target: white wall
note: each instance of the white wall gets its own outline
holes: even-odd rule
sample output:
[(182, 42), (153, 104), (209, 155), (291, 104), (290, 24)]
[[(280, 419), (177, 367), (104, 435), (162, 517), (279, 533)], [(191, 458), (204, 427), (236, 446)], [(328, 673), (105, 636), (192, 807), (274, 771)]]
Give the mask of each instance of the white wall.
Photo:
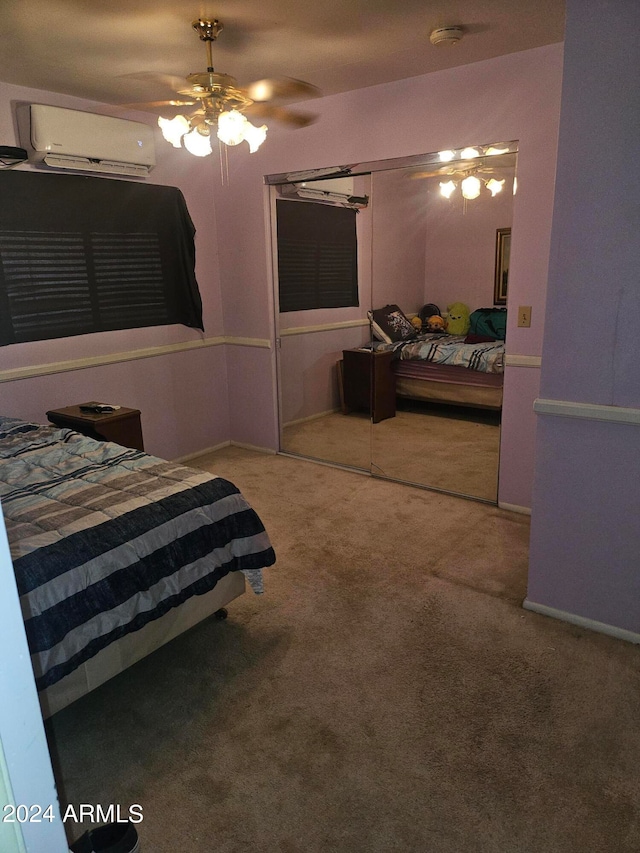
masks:
[[(0, 759), (0, 807), (2, 807), (2, 792), (12, 804), (39, 805), (44, 810), (51, 804), (54, 820), (21, 823), (20, 827), (27, 853), (67, 853), (68, 848), (60, 814), (57, 795), (32, 668), (2, 513), (0, 508), (0, 582), (2, 589), (0, 600), (0, 750), (4, 755), (4, 762)], [(11, 833), (11, 825), (0, 826), (0, 849), (5, 853), (20, 849), (20, 833)]]

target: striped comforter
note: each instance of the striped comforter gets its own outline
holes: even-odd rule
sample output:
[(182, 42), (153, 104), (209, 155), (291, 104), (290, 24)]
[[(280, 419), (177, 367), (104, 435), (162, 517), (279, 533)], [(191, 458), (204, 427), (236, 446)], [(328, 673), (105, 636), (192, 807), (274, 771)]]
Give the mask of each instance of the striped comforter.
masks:
[(458, 366), (482, 372), (500, 374), (504, 373), (504, 360), (505, 346), (504, 341), (489, 341), (465, 344), (465, 336), (444, 335), (439, 333), (427, 333), (407, 341), (396, 342), (389, 344), (376, 342), (375, 350), (394, 351), (395, 357), (404, 360), (421, 360), (439, 364)]
[(261, 592), (261, 569), (274, 563), (275, 556), (260, 519), (232, 482), (108, 442), (97, 442), (68, 429), (58, 429), (0, 416), (0, 500), (5, 519), (37, 685), (41, 690), (61, 679), (113, 641), (142, 627), (192, 596), (210, 591), (223, 576), (232, 571), (243, 570), (254, 589)]

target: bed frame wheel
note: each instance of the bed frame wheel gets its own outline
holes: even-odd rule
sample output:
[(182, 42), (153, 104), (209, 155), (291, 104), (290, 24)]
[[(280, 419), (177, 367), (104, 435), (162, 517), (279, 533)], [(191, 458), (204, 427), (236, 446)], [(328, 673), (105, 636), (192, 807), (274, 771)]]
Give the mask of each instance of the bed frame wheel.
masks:
[(214, 612), (215, 619), (222, 620), (227, 619), (228, 613), (227, 609), (223, 607)]

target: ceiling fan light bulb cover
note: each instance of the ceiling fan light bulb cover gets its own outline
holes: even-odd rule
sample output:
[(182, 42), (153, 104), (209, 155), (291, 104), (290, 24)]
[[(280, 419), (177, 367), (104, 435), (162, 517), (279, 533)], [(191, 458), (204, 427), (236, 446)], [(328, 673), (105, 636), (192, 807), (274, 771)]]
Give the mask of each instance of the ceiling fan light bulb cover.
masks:
[(446, 198), (450, 198), (456, 188), (455, 182), (451, 181), (445, 182), (440, 182), (440, 194)]
[(184, 146), (189, 152), (195, 156), (202, 157), (207, 156), (212, 153), (211, 143), (208, 135), (206, 136), (199, 132), (198, 129), (194, 129), (183, 136), (183, 142)]
[(236, 110), (222, 112), (218, 118), (217, 138), (228, 146), (234, 146), (240, 144), (245, 138), (245, 125), (248, 123), (246, 117)]
[(176, 148), (180, 148), (183, 136), (189, 132), (190, 128), (188, 120), (183, 115), (179, 115), (170, 120), (160, 117), (158, 119), (158, 124), (162, 132), (164, 139)]
[(244, 133), (244, 138), (247, 142), (251, 153), (255, 153), (266, 138), (266, 134), (268, 129), (266, 125), (256, 127), (247, 120)]
[(476, 198), (480, 195), (481, 187), (481, 182), (475, 175), (471, 175), (462, 180), (461, 187), (463, 197), (470, 200)]

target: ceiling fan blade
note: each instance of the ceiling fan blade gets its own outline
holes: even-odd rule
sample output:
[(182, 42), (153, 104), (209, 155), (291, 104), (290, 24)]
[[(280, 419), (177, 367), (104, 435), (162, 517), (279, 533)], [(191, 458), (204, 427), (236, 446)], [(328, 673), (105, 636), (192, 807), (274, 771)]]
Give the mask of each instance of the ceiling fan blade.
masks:
[(154, 101), (139, 103), (118, 104), (117, 109), (123, 111), (139, 111), (152, 112), (163, 117), (172, 118), (181, 112), (184, 112), (184, 107), (190, 107), (200, 102), (192, 100), (166, 100), (162, 101)]
[(435, 171), (427, 172), (423, 171), (419, 172), (412, 172), (410, 176), (413, 179), (423, 179), (435, 177), (447, 177), (448, 175), (438, 170)]
[(151, 86), (162, 87), (166, 90), (177, 92), (185, 87), (185, 78), (173, 74), (154, 72), (137, 72), (121, 75), (119, 75), (120, 78), (139, 82), (146, 84), (147, 89)]
[(263, 102), (275, 99), (303, 99), (320, 96), (320, 90), (312, 84), (293, 78), (282, 78), (264, 79), (252, 82), (242, 90), (255, 102)]
[(120, 108), (137, 109), (154, 109), (164, 107), (171, 107), (180, 108), (186, 106), (191, 106), (198, 103), (195, 99), (189, 100), (172, 100), (165, 100), (151, 101), (139, 103), (119, 104)]
[(307, 113), (300, 113), (291, 111), (283, 107), (266, 103), (256, 102), (242, 111), (248, 115), (254, 116), (258, 118), (273, 119), (299, 128), (307, 126), (314, 122), (318, 116)]

